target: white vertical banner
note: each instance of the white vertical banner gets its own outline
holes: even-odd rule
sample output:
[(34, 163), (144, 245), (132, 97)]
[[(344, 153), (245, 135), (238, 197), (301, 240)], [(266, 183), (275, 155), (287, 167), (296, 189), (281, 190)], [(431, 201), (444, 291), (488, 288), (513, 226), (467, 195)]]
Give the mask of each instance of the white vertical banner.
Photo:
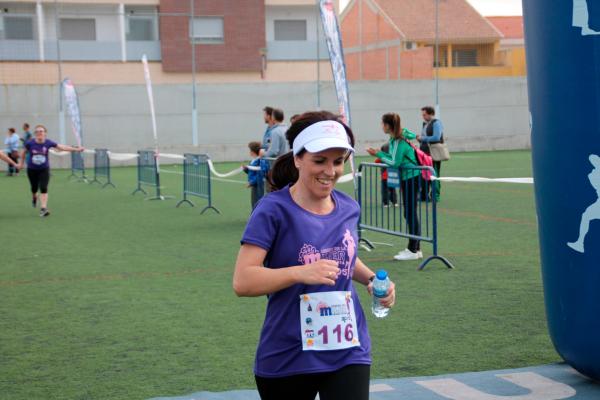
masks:
[(153, 133), (155, 148), (155, 154), (157, 167), (157, 171), (159, 171), (159, 149), (157, 132), (157, 128), (154, 103), (152, 85), (148, 63), (146, 53), (142, 57), (142, 62), (144, 69), (144, 74), (149, 102), (151, 115)]
[(65, 78), (62, 83), (64, 95), (68, 113), (71, 121), (72, 130), (76, 140), (78, 146), (81, 147), (83, 143), (82, 136), (82, 128), (80, 111), (77, 93), (74, 86), (73, 82), (69, 78)]
[[(339, 111), (343, 118), (343, 121), (349, 126), (351, 126), (351, 117), (349, 99), (349, 92), (347, 83), (346, 70), (341, 36), (335, 7), (332, 0), (320, 0), (320, 4), (319, 8), (331, 64)], [(358, 197), (358, 186), (354, 158), (354, 152), (350, 157), (350, 163), (352, 171), (355, 196)]]
[(349, 93), (347, 84), (345, 64), (341, 37), (335, 8), (332, 0), (320, 0), (320, 13), (326, 39), (337, 97), (339, 112), (343, 117), (345, 123), (350, 127), (351, 121), (349, 99)]

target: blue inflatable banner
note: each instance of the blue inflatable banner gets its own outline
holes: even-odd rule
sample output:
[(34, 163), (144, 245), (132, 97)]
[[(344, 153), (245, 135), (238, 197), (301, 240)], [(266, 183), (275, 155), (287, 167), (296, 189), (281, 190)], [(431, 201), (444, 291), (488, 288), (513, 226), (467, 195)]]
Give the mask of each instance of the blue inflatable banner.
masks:
[(549, 333), (558, 352), (573, 368), (590, 377), (600, 381), (600, 0), (595, 0), (523, 0), (528, 76), (529, 101), (531, 116), (532, 151), (544, 291)]

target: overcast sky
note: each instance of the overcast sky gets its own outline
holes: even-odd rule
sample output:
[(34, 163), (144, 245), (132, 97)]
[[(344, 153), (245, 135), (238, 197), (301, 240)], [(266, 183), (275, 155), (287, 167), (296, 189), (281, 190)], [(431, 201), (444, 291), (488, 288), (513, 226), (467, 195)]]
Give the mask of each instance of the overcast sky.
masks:
[[(483, 15), (490, 16), (522, 15), (522, 5), (521, 0), (466, 0), (470, 3)], [(349, 0), (340, 0), (340, 7), (345, 7)]]

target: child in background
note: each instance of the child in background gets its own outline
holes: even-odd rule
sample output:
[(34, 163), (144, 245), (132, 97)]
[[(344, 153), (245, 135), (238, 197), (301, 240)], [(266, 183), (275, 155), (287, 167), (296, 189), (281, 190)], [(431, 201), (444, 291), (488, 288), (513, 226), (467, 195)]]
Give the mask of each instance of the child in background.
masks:
[[(252, 159), (249, 166), (243, 166), (244, 171), (248, 176), (248, 183), (247, 187), (251, 189), (251, 202), (252, 209), (253, 211), (258, 201), (264, 196), (265, 184), (265, 179), (269, 170), (269, 164), (267, 160), (259, 157), (259, 153), (261, 148), (261, 142), (250, 142), (248, 145)], [(252, 168), (247, 167), (258, 167), (258, 169)]]
[[(383, 205), (384, 209), (388, 207), (390, 201), (395, 207), (399, 206), (396, 189), (394, 188), (389, 188), (387, 184), (388, 176), (387, 168), (384, 168), (381, 174), (381, 192)], [(381, 148), (381, 151), (388, 153), (389, 151), (389, 144), (385, 143)], [(377, 158), (376, 157), (375, 162), (378, 163), (382, 163), (381, 159)]]

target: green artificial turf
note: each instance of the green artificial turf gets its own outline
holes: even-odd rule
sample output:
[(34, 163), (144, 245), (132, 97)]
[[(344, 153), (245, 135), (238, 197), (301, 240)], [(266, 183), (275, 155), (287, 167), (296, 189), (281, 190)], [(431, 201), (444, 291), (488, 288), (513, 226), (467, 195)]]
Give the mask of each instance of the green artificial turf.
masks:
[[(26, 177), (0, 177), (0, 218), (3, 228), (0, 275), (0, 397), (4, 399), (138, 399), (254, 387), (252, 370), (254, 354), (265, 309), (266, 298), (237, 298), (230, 286), (240, 238), (250, 210), (250, 193), (241, 174), (226, 180), (213, 180), (214, 204), (223, 214), (199, 213), (206, 201), (194, 198), (197, 207), (174, 208), (181, 195), (181, 166), (163, 166), (164, 193), (177, 198), (164, 201), (145, 201), (141, 195), (132, 196), (136, 175), (135, 168), (112, 168), (116, 190), (67, 180), (68, 171), (54, 171), (50, 186), (50, 217), (41, 219), (31, 206)], [(384, 321), (371, 318), (366, 290), (359, 288), (373, 343), (373, 378), (415, 376), (529, 366), (559, 361), (546, 332), (532, 185), (444, 183), (439, 211), (439, 251), (457, 266), (453, 271), (434, 261), (423, 272), (416, 272), (417, 262), (395, 262), (390, 257), (404, 247), (407, 240), (365, 231), (365, 238), (394, 246), (379, 245), (371, 253), (361, 249), (359, 256), (373, 269), (386, 268), (397, 285), (398, 304)], [(443, 164), (442, 176), (531, 177), (529, 152), (454, 153), (452, 160)], [(239, 164), (216, 164), (219, 171), (229, 171)], [(431, 245), (423, 244), (424, 255), (431, 254)], [(340, 189), (351, 192), (352, 184), (341, 184)]]

